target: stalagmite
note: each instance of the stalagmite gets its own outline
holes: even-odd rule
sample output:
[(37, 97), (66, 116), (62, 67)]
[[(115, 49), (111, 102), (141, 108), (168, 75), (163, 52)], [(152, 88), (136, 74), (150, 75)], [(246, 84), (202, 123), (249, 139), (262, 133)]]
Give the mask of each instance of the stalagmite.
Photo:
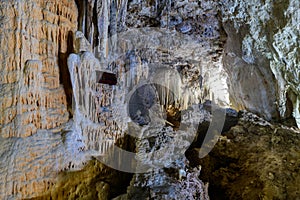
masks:
[[(155, 199), (165, 198), (184, 199), (207, 199), (207, 187), (198, 178), (200, 170), (192, 168), (183, 155), (193, 141), (196, 163), (216, 141), (228, 145), (234, 138), (235, 145), (249, 133), (259, 144), (268, 138), (269, 142), (262, 143), (272, 154), (279, 166), (297, 167), (298, 151), (295, 133), (300, 124), (299, 49), (299, 2), (295, 0), (265, 1), (207, 0), (63, 0), (36, 0), (20, 1), (0, 1), (0, 73), (0, 199), (29, 199), (33, 198), (50, 199), (90, 199), (113, 198), (121, 192), (126, 193), (120, 198)], [(249, 110), (270, 121), (260, 124), (258, 133), (255, 122), (259, 117), (249, 117), (244, 113), (246, 127), (239, 124), (231, 130), (227, 123), (228, 133), (222, 133), (213, 128), (223, 125), (220, 107), (233, 107), (238, 110)], [(280, 185), (276, 181), (272, 182), (280, 192), (269, 194), (275, 187), (267, 186), (260, 198), (276, 198), (283, 194), (286, 198), (295, 199), (289, 185), (294, 179), (296, 184), (299, 176), (292, 171), (289, 184), (273, 171), (259, 176), (262, 180), (266, 176), (274, 181), (280, 178)], [(128, 184), (122, 184), (123, 190), (119, 190), (120, 182), (111, 184), (119, 173), (105, 166), (98, 161), (118, 170), (144, 173), (134, 176), (127, 191)], [(214, 117), (218, 119), (210, 126), (213, 133), (210, 139), (205, 140), (206, 134), (195, 137), (205, 125), (198, 127), (199, 122), (209, 123)], [(289, 147), (284, 159), (276, 157), (278, 152), (283, 153), (280, 145)], [(273, 126), (272, 119), (291, 127), (285, 128)], [(144, 165), (154, 169), (153, 174), (143, 170)], [(118, 158), (111, 163), (105, 163), (103, 158)], [(237, 197), (248, 197), (243, 190), (239, 190)], [(202, 138), (205, 145), (199, 149), (197, 144)], [(242, 142), (257, 146), (246, 136), (247, 140)], [(242, 174), (229, 177), (239, 179)], [(223, 151), (229, 158), (230, 152)], [(237, 112), (234, 121), (241, 114)], [(229, 160), (241, 160), (234, 157)]]

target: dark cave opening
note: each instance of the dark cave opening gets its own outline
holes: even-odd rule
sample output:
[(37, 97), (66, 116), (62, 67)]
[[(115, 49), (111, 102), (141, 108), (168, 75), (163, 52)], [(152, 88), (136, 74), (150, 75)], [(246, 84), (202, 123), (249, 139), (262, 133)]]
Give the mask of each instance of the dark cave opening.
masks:
[[(198, 156), (198, 152), (195, 148), (190, 148), (186, 151), (185, 155), (189, 161), (191, 167), (195, 168), (193, 167), (201, 166), (201, 172), (199, 178), (201, 180), (205, 183), (209, 183), (208, 192), (209, 196), (211, 200), (225, 200), (229, 199), (226, 195), (226, 189), (223, 188), (218, 180), (219, 179), (215, 177), (213, 173), (219, 169), (223, 167), (226, 167), (231, 163), (228, 161), (220, 159), (221, 158), (217, 156), (215, 157), (213, 153), (210, 153), (205, 157), (201, 159)], [(195, 145), (196, 144), (192, 144), (191, 146)]]
[[(226, 193), (226, 188), (222, 187), (217, 176), (213, 173), (223, 168), (227, 168), (231, 163), (236, 163), (236, 160), (223, 157), (223, 158), (219, 156), (213, 148), (209, 154), (203, 158), (199, 158), (197, 149), (202, 148), (203, 143), (210, 125), (211, 121), (204, 121), (199, 124), (197, 132), (197, 136), (188, 149), (185, 153), (186, 158), (189, 160), (190, 165), (192, 168), (196, 167), (201, 166), (201, 172), (199, 178), (204, 182), (209, 183), (208, 192), (211, 200), (225, 200), (230, 199)], [(233, 136), (229, 130), (238, 124), (239, 118), (241, 114), (234, 110), (229, 108), (226, 109), (226, 115), (224, 125), (221, 134), (231, 139)], [(210, 101), (206, 101), (203, 105), (204, 109), (211, 113)]]
[(157, 84), (146, 84), (148, 85), (143, 85), (135, 90), (132, 94), (130, 98), (128, 108), (130, 117), (133, 121), (141, 126), (148, 125), (151, 121), (150, 112), (154, 113), (156, 117), (160, 117), (164, 118), (166, 126), (171, 126), (174, 130), (178, 130), (180, 126), (181, 118), (181, 110), (175, 106), (175, 98), (176, 98), (174, 94), (171, 90), (164, 86)]

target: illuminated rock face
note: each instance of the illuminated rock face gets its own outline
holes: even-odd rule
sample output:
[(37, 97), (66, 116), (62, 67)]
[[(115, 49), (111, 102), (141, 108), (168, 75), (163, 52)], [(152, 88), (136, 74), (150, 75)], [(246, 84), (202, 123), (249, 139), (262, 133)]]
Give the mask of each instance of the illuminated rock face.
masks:
[(298, 126), (300, 125), (299, 116), (299, 97), (300, 93), (299, 84), (299, 38), (299, 2), (292, 0), (283, 0), (274, 2), (270, 1), (253, 1), (241, 2), (226, 0), (222, 6), (224, 26), (228, 36), (227, 43), (225, 48), (224, 65), (229, 75), (229, 84), (233, 105), (238, 108), (243, 108), (255, 112), (268, 119), (288, 118), (292, 116), (296, 119)]
[(61, 55), (67, 53), (68, 49), (67, 43), (70, 36), (69, 32), (75, 31), (77, 26), (77, 15), (75, 2), (69, 1), (56, 1), (3, 1), (0, 5), (0, 12), (2, 13), (1, 22), (0, 40), (1, 52), (0, 58), (1, 62), (1, 73), (0, 77), (1, 89), (1, 95), (0, 135), (3, 137), (26, 137), (34, 134), (40, 129), (52, 129), (57, 132), (56, 128), (68, 121), (68, 117), (66, 96), (63, 88), (60, 84), (60, 78), (63, 79), (66, 77), (60, 77), (60, 67), (67, 67), (62, 65), (60, 58)]

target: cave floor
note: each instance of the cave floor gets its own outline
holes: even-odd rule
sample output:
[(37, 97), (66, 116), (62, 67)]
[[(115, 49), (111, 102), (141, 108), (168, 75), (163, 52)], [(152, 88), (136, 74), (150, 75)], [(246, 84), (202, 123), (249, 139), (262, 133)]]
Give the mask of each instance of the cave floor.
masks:
[(233, 127), (223, 136), (219, 140), (209, 155), (201, 159), (193, 157), (197, 152), (192, 150), (188, 156), (192, 165), (201, 165), (202, 168), (200, 178), (203, 182), (209, 182), (209, 194), (211, 199), (250, 199), (300, 199), (300, 176), (299, 172), (300, 166), (300, 135), (297, 129), (279, 125), (270, 124), (254, 115), (247, 112), (239, 121), (237, 125)]

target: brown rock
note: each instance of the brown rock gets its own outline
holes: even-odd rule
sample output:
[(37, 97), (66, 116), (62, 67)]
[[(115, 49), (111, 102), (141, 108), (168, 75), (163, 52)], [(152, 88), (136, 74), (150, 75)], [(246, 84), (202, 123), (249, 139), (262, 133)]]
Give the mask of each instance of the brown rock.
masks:
[(68, 121), (67, 105), (65, 92), (59, 80), (66, 77), (60, 77), (59, 68), (63, 67), (59, 61), (59, 55), (68, 51), (69, 32), (77, 31), (77, 11), (75, 2), (67, 0), (58, 1), (54, 0), (46, 1), (37, 0), (17, 1), (0, 1), (0, 11), (1, 15), (0, 26), (0, 58), (1, 62), (0, 73), (0, 141), (1, 146), (0, 181), (0, 199), (18, 199), (29, 198), (47, 191), (54, 181), (56, 172), (64, 167), (64, 153), (60, 135), (51, 133), (58, 131), (60, 126)]
[(36, 133), (38, 129), (51, 129), (57, 127), (68, 120), (66, 97), (63, 89), (60, 84), (58, 54), (67, 52), (67, 43), (69, 31), (75, 31), (77, 24), (77, 17), (76, 6), (73, 1), (40, 1), (36, 0), (23, 2), (7, 1), (0, 3), (0, 12), (4, 14), (0, 35), (1, 57), (2, 65), (0, 78), (1, 88), (1, 95), (0, 135), (4, 137), (26, 137)]

